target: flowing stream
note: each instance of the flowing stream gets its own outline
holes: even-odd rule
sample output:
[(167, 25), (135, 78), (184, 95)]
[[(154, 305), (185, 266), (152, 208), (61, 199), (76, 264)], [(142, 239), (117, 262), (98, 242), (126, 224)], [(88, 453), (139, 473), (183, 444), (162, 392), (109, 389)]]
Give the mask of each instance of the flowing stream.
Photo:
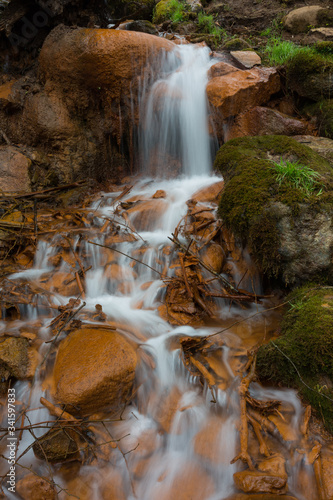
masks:
[[(198, 191), (221, 182), (221, 178), (212, 174), (212, 142), (208, 133), (208, 116), (205, 88), (208, 68), (212, 64), (207, 48), (178, 47), (159, 78), (151, 88), (147, 99), (142, 99), (141, 148), (142, 161), (155, 166), (156, 178), (137, 178), (131, 190), (117, 201), (123, 190), (100, 194), (91, 207), (90, 221), (95, 225), (95, 235), (87, 239), (77, 237), (73, 242), (74, 250), (89, 269), (86, 273), (84, 307), (77, 317), (96, 325), (95, 319), (86, 319), (99, 303), (106, 315), (106, 322), (120, 327), (133, 342), (138, 344), (139, 362), (136, 377), (136, 394), (131, 404), (124, 410), (121, 420), (105, 424), (113, 439), (119, 440), (116, 447), (105, 451), (105, 456), (82, 465), (72, 463), (51, 467), (55, 483), (66, 490), (59, 493), (61, 499), (69, 498), (68, 493), (82, 499), (153, 500), (223, 500), (236, 492), (233, 474), (245, 468), (243, 462), (230, 463), (239, 453), (240, 402), (238, 389), (247, 352), (266, 334), (271, 335), (276, 327), (276, 313), (263, 312), (273, 304), (269, 299), (243, 307), (222, 298), (215, 298), (215, 321), (195, 328), (187, 325), (173, 326), (159, 312), (167, 291), (161, 275), (175, 276), (176, 268), (173, 264), (177, 251), (169, 239), (188, 209), (187, 203)], [(287, 469), (289, 493), (301, 500), (316, 499), (314, 476), (295, 449), (301, 440), (300, 427), (304, 411), (295, 391), (264, 388), (253, 382), (250, 386), (251, 396), (260, 400), (280, 400), (284, 421), (276, 417), (277, 435), (267, 437), (270, 448), (284, 457)], [(180, 356), (179, 338), (191, 336), (207, 336), (247, 318), (243, 323), (229, 328), (218, 337), (219, 341), (208, 354), (209, 364), (219, 376), (219, 384), (211, 389), (206, 382), (202, 385), (199, 377), (187, 370)], [(40, 240), (32, 269), (9, 276), (10, 280), (23, 283), (27, 280), (42, 286), (46, 276), (70, 272), (71, 267), (65, 260), (55, 269), (54, 260), (59, 250), (58, 235), (52, 240)], [(38, 369), (33, 383), (19, 381), (15, 383), (17, 399), (33, 410), (28, 413), (30, 424), (51, 420), (48, 411), (38, 403), (41, 396), (51, 400), (50, 368)], [(57, 311), (51, 317), (45, 314), (46, 302), (41, 294), (38, 307), (25, 306), (19, 321), (1, 321), (1, 329), (18, 333), (24, 325), (37, 325), (41, 356), (45, 355), (50, 345), (44, 343), (52, 338), (50, 324)], [(106, 273), (105, 249), (88, 242), (108, 245), (109, 230), (102, 230), (107, 219), (124, 226), (121, 208), (128, 210), (125, 234), (135, 236), (112, 244), (118, 252), (112, 262), (114, 274)], [(50, 470), (44, 461), (36, 459), (30, 448), (20, 459), (21, 464), (49, 478)], [(242, 287), (258, 294), (262, 293), (259, 276), (242, 281)], [(25, 452), (35, 439), (30, 433), (23, 432), (16, 456)], [(228, 256), (231, 277), (236, 284), (242, 274), (238, 262)], [(172, 179), (168, 178), (169, 166), (175, 160), (180, 166), (181, 175)], [(66, 304), (69, 298), (53, 292), (53, 304)], [(214, 215), (217, 207), (215, 202), (198, 203)], [(257, 452), (254, 436), (250, 435), (251, 449)], [(37, 437), (45, 433), (45, 429), (34, 430)], [(129, 256), (137, 258), (148, 266), (133, 261)], [(7, 498), (19, 498), (7, 491)], [(186, 238), (179, 234), (180, 240), (186, 243)], [(243, 260), (250, 259), (244, 252)]]

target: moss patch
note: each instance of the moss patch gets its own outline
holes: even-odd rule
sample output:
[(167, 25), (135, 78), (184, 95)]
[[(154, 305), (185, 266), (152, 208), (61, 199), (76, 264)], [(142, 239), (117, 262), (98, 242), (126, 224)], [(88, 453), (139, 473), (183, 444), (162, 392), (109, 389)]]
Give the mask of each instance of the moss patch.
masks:
[[(303, 205), (310, 207), (313, 212), (319, 212), (332, 204), (333, 200), (333, 170), (327, 161), (308, 147), (286, 136), (262, 136), (258, 137), (245, 137), (233, 139), (222, 146), (217, 154), (214, 167), (221, 172), (225, 180), (225, 186), (219, 206), (219, 214), (228, 227), (245, 243), (249, 243), (257, 262), (268, 276), (278, 276), (281, 270), (281, 261), (279, 253), (280, 237), (277, 228), (277, 215), (271, 207), (275, 205), (290, 208), (293, 216), (297, 216)], [(272, 160), (277, 161), (282, 159), (300, 163), (309, 166), (320, 174), (322, 183), (325, 187), (323, 193), (318, 197), (318, 189), (309, 195), (284, 180), (280, 186), (276, 179), (276, 173)]]
[(301, 51), (295, 54), (287, 63), (287, 87), (291, 90), (296, 92), (300, 95), (317, 101), (322, 99), (326, 99), (330, 98), (333, 92), (333, 57), (329, 54), (317, 53), (314, 51), (309, 50), (307, 51)]
[[(260, 380), (297, 388), (305, 399), (309, 402), (323, 420), (328, 430), (333, 433), (333, 402), (326, 397), (333, 399), (333, 287), (320, 287), (313, 285), (307, 285), (296, 290), (289, 295), (290, 306), (284, 317), (281, 328), (281, 337), (260, 348), (258, 352), (256, 369)], [(306, 385), (302, 383), (299, 374)]]
[(317, 126), (319, 131), (319, 135), (328, 138), (333, 139), (333, 100), (323, 100), (311, 105), (307, 105), (304, 109), (305, 113), (310, 116), (315, 116), (317, 120)]

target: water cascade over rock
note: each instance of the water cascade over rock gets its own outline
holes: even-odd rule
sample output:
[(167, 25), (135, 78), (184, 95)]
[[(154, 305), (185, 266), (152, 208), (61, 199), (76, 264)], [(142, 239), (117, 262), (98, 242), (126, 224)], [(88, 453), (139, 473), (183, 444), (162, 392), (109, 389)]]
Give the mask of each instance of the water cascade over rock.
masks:
[[(314, 500), (331, 459), (328, 453), (318, 462), (321, 444), (308, 430), (310, 410), (304, 409), (294, 390), (265, 388), (255, 382), (254, 354), (259, 343), (275, 335), (279, 318), (276, 298), (264, 295), (260, 277), (246, 249), (236, 248), (234, 238), (217, 215), (217, 206), (225, 185), (221, 176), (211, 174), (211, 142), (207, 99), (220, 112), (238, 113), (248, 100), (248, 82), (267, 98), (279, 88), (278, 78), (272, 70), (229, 71), (227, 67), (211, 69), (212, 80), (207, 84), (210, 65), (207, 47), (175, 47), (164, 39), (131, 32), (70, 29), (61, 27), (47, 39), (40, 55), (40, 70), (50, 95), (63, 103), (73, 119), (76, 103), (85, 103), (92, 128), (95, 108), (89, 109), (94, 93), (101, 92), (105, 115), (102, 129), (91, 128), (91, 141), (110, 127), (119, 140), (130, 117), (119, 115), (119, 98), (127, 103), (127, 110), (138, 126), (138, 154), (143, 172), (153, 172), (158, 178), (134, 176), (100, 194), (89, 205), (73, 210), (40, 211), (31, 218), (38, 241), (32, 265), (11, 274), (2, 282), (3, 314), (0, 326), (7, 336), (27, 338), (31, 349), (40, 351), (34, 381), (11, 379), (16, 392), (17, 429), (17, 456), (21, 465), (18, 492), (31, 491), (31, 469), (39, 476), (35, 489), (47, 498), (57, 495), (62, 500), (69, 494), (85, 500), (218, 500), (256, 498), (245, 494), (261, 494), (262, 499)], [(233, 102), (233, 75), (241, 72), (240, 98), (237, 109)], [(215, 97), (225, 82), (229, 82), (224, 96)], [(150, 58), (154, 52), (160, 54), (159, 65)], [(5, 309), (8, 301), (15, 300), (16, 308)], [(74, 84), (80, 89), (71, 103)], [(251, 106), (263, 104), (253, 97)]]

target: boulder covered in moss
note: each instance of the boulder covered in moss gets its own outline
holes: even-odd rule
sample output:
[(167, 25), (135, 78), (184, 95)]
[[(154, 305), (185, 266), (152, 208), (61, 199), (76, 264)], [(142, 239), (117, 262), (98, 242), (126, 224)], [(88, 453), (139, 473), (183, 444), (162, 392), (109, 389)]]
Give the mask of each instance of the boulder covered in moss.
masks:
[(289, 90), (296, 92), (301, 96), (317, 101), (324, 99), (330, 99), (333, 94), (333, 58), (330, 54), (320, 53), (310, 50), (297, 52), (289, 61), (287, 65), (287, 86)]
[(281, 336), (262, 347), (258, 350), (256, 368), (257, 374), (261, 381), (297, 388), (305, 399), (317, 410), (318, 416), (322, 418), (329, 431), (333, 433), (333, 360), (332, 356), (333, 348), (333, 288), (313, 285), (307, 285), (294, 291), (288, 296), (289, 308), (284, 316), (281, 327)]
[[(284, 284), (298, 284), (323, 275), (328, 282), (333, 283), (333, 267), (332, 263), (333, 247), (333, 169), (329, 162), (310, 148), (286, 136), (260, 136), (237, 138), (229, 141), (220, 148), (215, 161), (215, 168), (221, 172), (225, 180), (225, 187), (219, 204), (219, 215), (227, 226), (243, 244), (249, 246), (249, 250), (264, 274), (281, 279)], [(311, 189), (307, 190), (302, 185), (298, 186), (291, 176), (286, 175), (279, 181), (278, 165), (287, 166), (296, 166), (297, 171), (309, 166), (315, 173), (314, 182)]]

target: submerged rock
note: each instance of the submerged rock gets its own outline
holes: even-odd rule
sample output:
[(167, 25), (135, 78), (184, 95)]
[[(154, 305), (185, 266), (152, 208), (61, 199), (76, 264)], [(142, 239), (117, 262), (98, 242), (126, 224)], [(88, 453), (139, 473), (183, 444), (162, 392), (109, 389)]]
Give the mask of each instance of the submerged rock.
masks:
[(85, 327), (71, 333), (60, 345), (54, 369), (54, 378), (57, 400), (63, 404), (73, 413), (87, 415), (108, 408), (116, 410), (122, 405), (126, 404), (133, 385), (137, 360), (135, 351), (122, 335), (114, 330), (90, 327)]

